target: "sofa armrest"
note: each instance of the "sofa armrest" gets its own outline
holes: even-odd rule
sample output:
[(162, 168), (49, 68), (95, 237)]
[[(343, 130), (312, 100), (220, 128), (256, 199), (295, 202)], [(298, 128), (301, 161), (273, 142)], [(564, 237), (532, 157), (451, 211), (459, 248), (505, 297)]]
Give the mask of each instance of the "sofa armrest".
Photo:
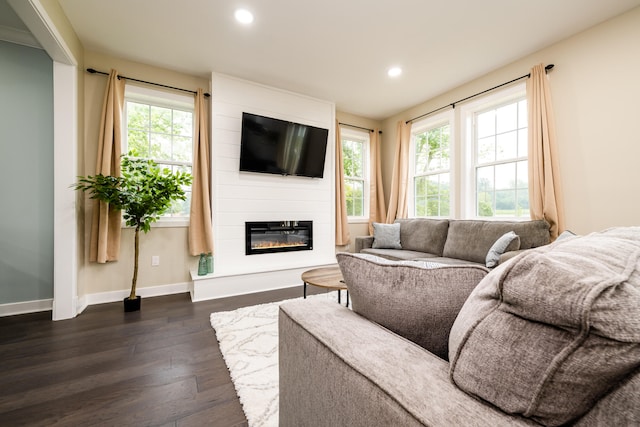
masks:
[(457, 389), (449, 380), (449, 364), (415, 344), (333, 302), (321, 300), (302, 300), (281, 304), (279, 315), (279, 421), (281, 427), (322, 426), (438, 426), (467, 425), (472, 419), (475, 426), (491, 426), (538, 425), (525, 419), (507, 415)]
[(357, 236), (355, 240), (355, 253), (359, 253), (364, 249), (368, 248), (372, 248), (374, 237), (372, 236)]

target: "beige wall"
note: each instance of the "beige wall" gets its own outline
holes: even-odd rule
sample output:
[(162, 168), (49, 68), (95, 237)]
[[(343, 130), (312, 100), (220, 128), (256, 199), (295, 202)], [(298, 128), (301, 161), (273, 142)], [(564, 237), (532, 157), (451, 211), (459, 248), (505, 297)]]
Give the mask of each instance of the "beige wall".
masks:
[(58, 0), (39, 0), (54, 25), (55, 29), (59, 32), (62, 38), (77, 60), (81, 62), (84, 53), (84, 49), (73, 28), (61, 7)]
[[(343, 112), (337, 111), (336, 116), (337, 121), (341, 123), (345, 123), (370, 129), (379, 129), (382, 127), (382, 123), (378, 121)], [(349, 224), (350, 240), (350, 244), (347, 246), (336, 246), (336, 252), (347, 251), (354, 252), (355, 236), (369, 235), (368, 227), (368, 223), (358, 222)]]
[[(167, 228), (154, 226), (149, 233), (140, 235), (140, 262), (138, 280), (138, 288), (162, 285), (186, 283), (190, 281), (189, 270), (195, 268), (198, 259), (188, 255), (186, 227)], [(117, 262), (102, 264), (88, 263), (88, 244), (90, 236), (92, 201), (88, 200), (84, 202), (83, 231), (79, 236), (81, 247), (81, 259), (79, 265), (79, 280), (78, 291), (79, 297), (91, 294), (129, 289), (133, 270), (133, 230), (129, 228), (123, 229), (120, 256)], [(163, 84), (194, 90), (200, 87), (208, 91), (210, 87), (209, 76), (193, 76), (88, 51), (85, 51), (84, 60), (86, 67), (107, 72), (113, 67), (122, 75)], [(80, 150), (83, 156), (79, 173), (83, 175), (91, 175), (95, 173), (95, 168), (102, 101), (107, 80), (106, 76), (85, 74), (84, 83), (84, 147)], [(151, 258), (154, 254), (160, 256), (160, 266), (151, 267)]]
[(388, 198), (395, 143), (396, 124), (398, 120), (407, 120), (483, 90), (528, 73), (533, 65), (540, 63), (556, 65), (549, 75), (556, 119), (562, 184), (564, 189), (567, 228), (581, 234), (613, 226), (638, 225), (640, 220), (640, 200), (636, 197), (640, 171), (637, 160), (640, 156), (640, 137), (636, 126), (640, 118), (640, 85), (637, 80), (640, 62), (640, 7), (629, 12), (535, 53), (388, 119), (383, 122), (383, 175), (385, 179), (385, 193)]

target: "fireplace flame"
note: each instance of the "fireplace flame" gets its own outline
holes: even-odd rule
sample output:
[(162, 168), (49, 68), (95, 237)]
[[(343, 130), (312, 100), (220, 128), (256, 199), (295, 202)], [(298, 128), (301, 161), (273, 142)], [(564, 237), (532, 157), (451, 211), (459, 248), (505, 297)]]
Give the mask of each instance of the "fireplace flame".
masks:
[(262, 249), (280, 248), (293, 247), (303, 247), (308, 245), (304, 242), (289, 242), (267, 241), (258, 242), (252, 243), (251, 248), (259, 250)]

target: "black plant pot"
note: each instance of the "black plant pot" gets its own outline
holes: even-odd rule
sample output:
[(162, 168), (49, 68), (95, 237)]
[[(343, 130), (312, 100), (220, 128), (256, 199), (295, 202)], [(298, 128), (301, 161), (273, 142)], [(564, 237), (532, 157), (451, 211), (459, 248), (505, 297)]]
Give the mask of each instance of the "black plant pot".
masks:
[(123, 300), (124, 304), (124, 311), (127, 312), (139, 311), (141, 306), (141, 296), (136, 296), (136, 298), (135, 299), (131, 299), (127, 297)]

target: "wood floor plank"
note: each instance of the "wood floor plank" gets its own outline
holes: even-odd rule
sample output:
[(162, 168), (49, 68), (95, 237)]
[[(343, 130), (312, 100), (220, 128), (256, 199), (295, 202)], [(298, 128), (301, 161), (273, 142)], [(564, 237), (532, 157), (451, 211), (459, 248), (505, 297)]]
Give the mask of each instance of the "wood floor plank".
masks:
[(176, 426), (183, 427), (221, 426), (230, 427), (246, 427), (248, 424), (239, 402), (235, 401), (229, 401), (218, 405), (195, 413), (179, 419), (176, 422)]
[[(131, 378), (133, 374), (137, 376), (155, 373), (162, 369), (170, 369), (170, 361), (166, 359), (130, 365), (125, 368), (121, 366), (115, 370), (103, 367), (101, 371), (94, 373), (83, 371), (78, 378), (69, 379), (52, 376), (48, 378), (49, 386), (33, 386), (22, 391), (15, 391), (0, 399), (0, 413), (9, 411), (23, 407), (30, 407), (46, 403), (54, 398), (58, 399), (63, 397), (74, 396), (95, 389), (97, 384), (104, 386), (116, 384)], [(20, 388), (21, 383), (15, 382), (7, 388), (13, 391)]]
[(91, 306), (75, 319), (53, 322), (50, 313), (38, 313), (0, 318), (0, 426), (75, 426), (93, 425), (116, 426), (247, 426), (246, 420), (209, 320), (210, 313), (301, 296), (303, 290), (299, 287), (222, 299), (192, 303), (188, 294), (181, 294), (143, 299), (141, 312), (123, 313), (122, 302)]
[[(116, 384), (97, 387), (79, 394), (56, 398), (37, 405), (28, 406), (0, 414), (0, 422), (4, 416), (7, 422), (16, 422), (20, 425), (80, 426), (93, 424), (130, 425), (152, 425), (161, 422), (157, 418), (165, 414), (150, 413), (146, 409), (151, 406), (164, 405), (173, 399), (177, 400), (184, 395), (193, 396), (197, 391), (194, 379), (190, 377), (172, 378), (166, 378), (159, 373), (131, 378)], [(117, 424), (114, 419), (122, 419), (125, 424)], [(145, 418), (141, 423), (140, 417)]]
[(35, 365), (28, 367), (14, 369), (3, 372), (2, 379), (12, 386), (0, 390), (0, 403), (3, 396), (15, 394), (33, 389), (42, 387), (41, 380), (45, 376), (48, 382), (67, 382), (76, 378), (90, 375), (94, 372), (100, 372), (111, 369), (105, 364), (111, 363), (121, 365), (123, 358), (132, 353), (132, 350), (125, 348), (117, 348), (112, 350), (80, 356), (72, 359), (58, 360), (52, 362)]

